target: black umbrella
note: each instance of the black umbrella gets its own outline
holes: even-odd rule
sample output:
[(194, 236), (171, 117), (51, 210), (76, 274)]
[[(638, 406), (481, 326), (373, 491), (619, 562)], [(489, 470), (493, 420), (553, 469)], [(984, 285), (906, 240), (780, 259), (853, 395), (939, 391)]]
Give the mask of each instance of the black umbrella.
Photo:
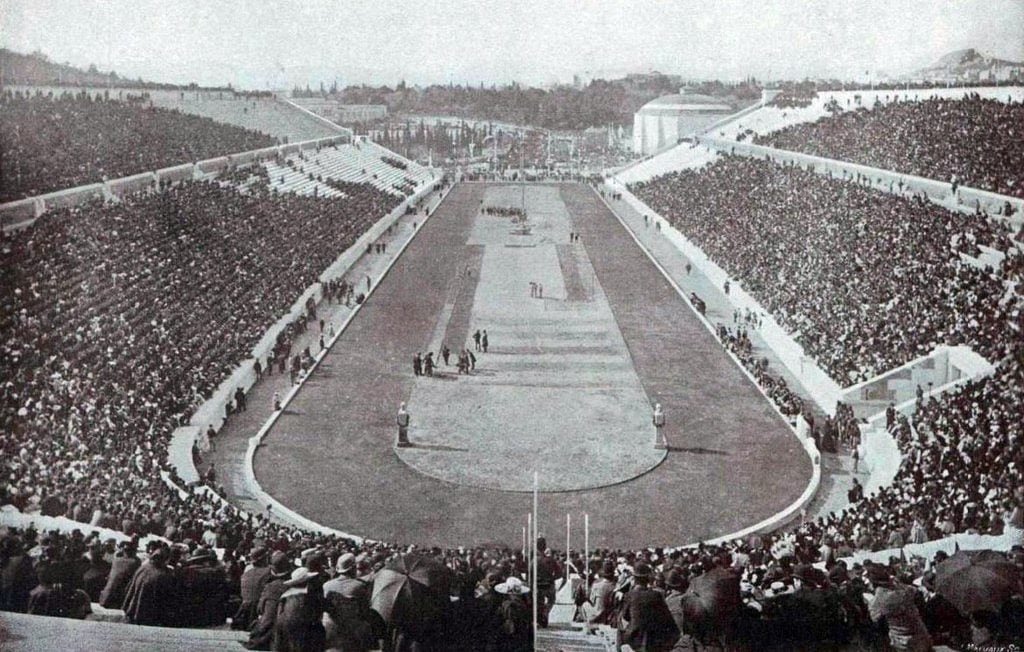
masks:
[(443, 624), (443, 618), (449, 603), (450, 572), (441, 562), (432, 557), (420, 554), (412, 553), (393, 558), (375, 575), (371, 602), (371, 606), (389, 626), (415, 634), (422, 634), (434, 631)]
[(935, 590), (963, 614), (968, 615), (975, 611), (991, 611), (998, 612), (1005, 601), (1020, 589), (1021, 580), (1019, 568), (1004, 559), (991, 554), (959, 551), (935, 567)]

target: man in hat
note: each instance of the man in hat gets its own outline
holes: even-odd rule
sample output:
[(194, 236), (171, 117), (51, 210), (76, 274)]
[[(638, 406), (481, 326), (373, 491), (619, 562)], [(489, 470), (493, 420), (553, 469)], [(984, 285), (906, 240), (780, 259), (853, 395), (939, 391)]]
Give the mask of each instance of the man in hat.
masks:
[(278, 611), (278, 603), (281, 596), (287, 589), (285, 583), (290, 577), (293, 566), (289, 558), (284, 552), (276, 551), (270, 556), (270, 574), (257, 602), (257, 620), (250, 631), (250, 636), (244, 647), (253, 650), (270, 650)]
[(101, 592), (99, 602), (104, 608), (113, 609), (121, 608), (127, 588), (136, 572), (140, 567), (142, 563), (136, 553), (136, 545), (134, 540), (124, 540), (119, 543), (106, 583)]
[(157, 626), (173, 626), (177, 583), (167, 564), (171, 552), (161, 544), (150, 552), (148, 560), (139, 567), (126, 590), (123, 607), (127, 621), (134, 624)]
[(895, 650), (918, 651), (924, 652), (932, 649), (932, 641), (915, 603), (915, 589), (894, 583), (887, 567), (880, 564), (873, 564), (867, 568), (867, 578), (874, 591), (873, 599), (869, 601), (868, 608), (871, 620), (877, 623), (884, 620), (887, 625), (891, 647)]
[(537, 618), (538, 626), (545, 629), (548, 624), (548, 615), (556, 600), (556, 580), (562, 576), (562, 570), (560, 565), (547, 547), (545, 537), (537, 537), (537, 551), (538, 557), (536, 587), (538, 595), (534, 598), (538, 601)]
[(625, 595), (622, 616), (627, 623), (625, 630), (621, 632), (622, 643), (628, 643), (635, 652), (658, 652), (671, 650), (679, 638), (680, 632), (661, 593), (649, 587), (653, 574), (651, 567), (645, 563), (636, 563), (633, 573), (634, 587)]
[(111, 564), (105, 560), (107, 549), (103, 544), (97, 541), (90, 548), (86, 564), (82, 573), (82, 586), (93, 602), (98, 602), (111, 571)]
[[(669, 569), (664, 578), (666, 591), (665, 601), (676, 625), (681, 634), (686, 631), (686, 619), (684, 614), (683, 597), (689, 586), (689, 582), (685, 572), (680, 568), (674, 567)], [(692, 641), (685, 641), (692, 644), (684, 647), (683, 636), (673, 649), (689, 649), (693, 648)]]
[(206, 546), (199, 546), (185, 561), (177, 572), (180, 610), (178, 622), (183, 627), (201, 627), (222, 625), (228, 615), (231, 592), (224, 567), (220, 563), (214, 551)]
[(324, 560), (322, 553), (314, 552), (307, 556), (304, 564), (292, 572), (290, 579), (284, 582), (285, 590), (278, 601), (278, 611), (274, 628), (273, 649), (290, 651), (313, 652), (324, 650), (326, 634), (322, 621), (324, 602), (322, 567)]
[(326, 610), (329, 617), (325, 619), (326, 641), (329, 648), (355, 652), (365, 652), (376, 647), (378, 637), (370, 620), (374, 613), (370, 608), (371, 585), (357, 577), (357, 561), (354, 553), (348, 552), (341, 555), (336, 563), (337, 577), (325, 583), (323, 589), (326, 602)]
[(596, 630), (594, 626), (611, 624), (615, 609), (614, 599), (615, 587), (615, 565), (611, 560), (607, 559), (603, 561), (601, 569), (598, 573), (597, 578), (590, 587), (589, 602), (593, 613), (588, 619), (588, 629), (592, 632)]
[(261, 546), (253, 549), (249, 555), (249, 563), (243, 571), (240, 581), (240, 590), (241, 604), (232, 618), (232, 630), (249, 630), (256, 621), (258, 602), (263, 590), (270, 578), (271, 570), (269, 563), (270, 551), (265, 547)]

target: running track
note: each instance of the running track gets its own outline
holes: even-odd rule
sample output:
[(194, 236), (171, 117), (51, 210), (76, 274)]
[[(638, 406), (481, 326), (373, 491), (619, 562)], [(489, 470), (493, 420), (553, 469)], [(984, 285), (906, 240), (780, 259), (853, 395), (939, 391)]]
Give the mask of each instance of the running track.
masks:
[[(404, 465), (392, 452), (395, 410), (412, 389), (411, 357), (427, 347), (449, 285), (471, 252), (465, 243), (485, 186), (477, 184), (458, 184), (399, 259), (265, 439), (255, 459), (255, 472), (264, 489), (290, 508), (320, 523), (359, 535), (396, 542), (451, 546), (499, 542), (518, 547), (530, 495), (458, 486), (424, 476)], [(657, 469), (623, 484), (594, 490), (540, 496), (540, 531), (554, 541), (562, 541), (566, 512), (579, 524), (583, 512), (590, 513), (591, 546), (618, 548), (684, 544), (732, 532), (771, 516), (799, 498), (811, 476), (811, 465), (796, 438), (591, 189), (567, 183), (561, 191), (619, 325), (647, 394), (665, 406), (670, 454)], [(581, 536), (572, 545), (582, 547)]]

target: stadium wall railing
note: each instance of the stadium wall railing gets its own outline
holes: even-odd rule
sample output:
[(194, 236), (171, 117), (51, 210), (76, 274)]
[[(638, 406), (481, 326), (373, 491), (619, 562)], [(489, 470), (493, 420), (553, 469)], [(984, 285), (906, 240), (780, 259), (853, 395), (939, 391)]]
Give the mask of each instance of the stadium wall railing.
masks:
[[(923, 194), (936, 203), (949, 203), (972, 210), (982, 210), (991, 216), (1006, 220), (1017, 229), (1024, 223), (1024, 199), (1013, 197), (975, 188), (960, 186), (954, 194), (950, 183), (864, 165), (747, 143), (706, 136), (701, 136), (698, 142), (720, 152), (780, 162), (793, 163), (823, 175), (829, 173), (840, 178), (844, 175), (854, 178), (858, 175), (867, 179), (872, 187), (888, 192), (889, 185), (896, 187), (902, 182), (904, 192)], [(1007, 216), (1004, 211), (1008, 203), (1012, 208), (1014, 214)]]
[(197, 162), (180, 164), (153, 171), (142, 172), (127, 176), (52, 192), (11, 202), (0, 204), (0, 227), (5, 231), (27, 227), (48, 210), (75, 206), (91, 200), (101, 198), (114, 199), (133, 193), (158, 187), (161, 182), (176, 182), (190, 178), (201, 178), (205, 175), (218, 173), (231, 166), (251, 164), (256, 161), (349, 142), (350, 135), (329, 137), (247, 151), (203, 160)]

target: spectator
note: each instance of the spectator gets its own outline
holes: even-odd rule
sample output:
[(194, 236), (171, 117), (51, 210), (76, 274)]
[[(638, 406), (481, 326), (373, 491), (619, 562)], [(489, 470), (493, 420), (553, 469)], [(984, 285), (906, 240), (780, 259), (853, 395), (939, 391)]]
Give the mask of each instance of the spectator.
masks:
[(258, 615), (259, 601), (264, 588), (270, 580), (272, 570), (268, 564), (270, 552), (265, 546), (252, 549), (250, 556), (250, 564), (245, 568), (240, 580), (240, 592), (241, 604), (232, 618), (232, 629), (249, 631), (255, 622)]
[(671, 650), (680, 637), (680, 632), (662, 594), (648, 587), (652, 578), (652, 568), (645, 563), (640, 563), (635, 566), (632, 576), (635, 585), (624, 597), (622, 617), (627, 623), (622, 635), (622, 642), (629, 644), (631, 648), (637, 652), (658, 652)]
[(365, 652), (375, 647), (384, 623), (371, 624), (370, 596), (372, 585), (356, 577), (357, 565), (355, 554), (348, 552), (339, 557), (337, 563), (337, 577), (323, 584), (329, 617), (325, 623), (327, 644), (329, 648), (343, 650), (347, 652)]
[(176, 583), (173, 575), (167, 564), (169, 557), (169, 550), (164, 546), (158, 545), (150, 551), (148, 559), (135, 574), (127, 589), (123, 607), (127, 621), (134, 624), (157, 626), (173, 626), (174, 622), (174, 608), (176, 600)]
[(916, 605), (914, 591), (909, 587), (896, 585), (885, 567), (873, 564), (868, 570), (868, 579), (874, 590), (873, 598), (869, 604), (871, 619), (876, 622), (884, 620), (888, 629), (889, 641), (892, 649), (897, 650), (928, 652), (933, 646)]
[(283, 551), (275, 551), (270, 558), (270, 574), (257, 603), (257, 620), (250, 630), (250, 636), (244, 647), (253, 650), (270, 650), (272, 645), (275, 631), (280, 597), (290, 588), (285, 584), (290, 578), (293, 567), (288, 556)]

